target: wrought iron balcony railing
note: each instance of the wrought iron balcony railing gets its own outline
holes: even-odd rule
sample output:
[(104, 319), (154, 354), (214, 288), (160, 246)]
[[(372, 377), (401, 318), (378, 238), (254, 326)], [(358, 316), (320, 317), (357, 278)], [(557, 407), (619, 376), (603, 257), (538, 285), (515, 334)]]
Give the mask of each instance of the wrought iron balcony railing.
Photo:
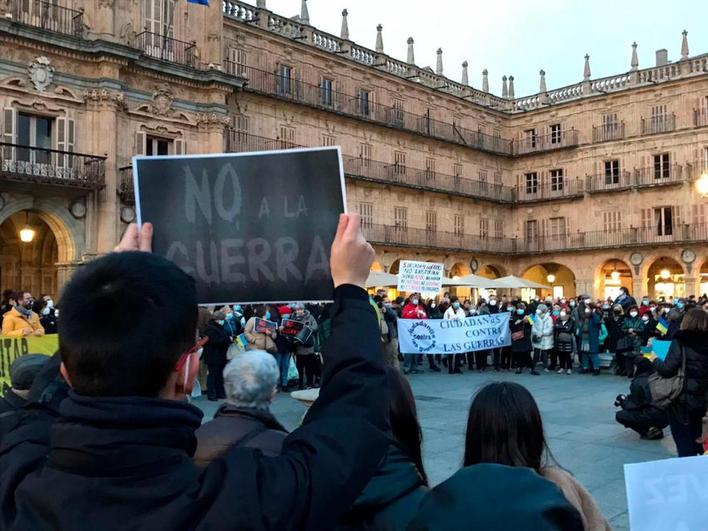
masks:
[(370, 93), (363, 93), (355, 95), (333, 90), (328, 87), (307, 83), (285, 74), (279, 74), (225, 61), (224, 70), (235, 75), (245, 75), (248, 81), (245, 90), (268, 95), (376, 123), (389, 127), (404, 130), (483, 151), (509, 156), (513, 155), (513, 145), (512, 141), (477, 131), (466, 129), (458, 124), (439, 121), (428, 115), (417, 115), (396, 107), (391, 107), (374, 102)]
[(99, 190), (105, 186), (105, 157), (0, 142), (0, 180), (10, 182), (47, 185), (94, 190)]
[(552, 132), (545, 135), (530, 135), (523, 137), (517, 141), (516, 146), (515, 154), (522, 155), (572, 147), (576, 147), (579, 144), (577, 131), (574, 129)]
[(677, 164), (665, 164), (656, 164), (652, 166), (638, 169), (635, 170), (635, 181), (636, 185), (641, 187), (666, 185), (679, 183), (685, 180), (682, 166)]
[(182, 65), (192, 68), (196, 68), (198, 63), (196, 53), (196, 43), (183, 41), (161, 34), (148, 31), (144, 31), (135, 36), (135, 47), (141, 50), (143, 54), (154, 59)]
[(589, 175), (585, 177), (586, 189), (587, 193), (593, 193), (609, 191), (620, 191), (631, 187), (635, 185), (635, 180), (632, 172), (628, 171), (613, 172), (594, 175)]
[(623, 121), (619, 123), (604, 124), (600, 126), (593, 126), (593, 143), (621, 140), (625, 138), (625, 125)]
[[(370, 181), (469, 197), (473, 197), (495, 202), (511, 203), (514, 199), (513, 188), (499, 183), (493, 183), (427, 170), (351, 156), (342, 155), (345, 174), (348, 178)], [(227, 151), (234, 152), (265, 151), (300, 147), (294, 144), (280, 140), (260, 137), (243, 132), (232, 130), (228, 134)]]
[(654, 116), (648, 119), (642, 118), (641, 121), (641, 135), (649, 135), (673, 132), (675, 129), (675, 114), (662, 115)]
[(5, 19), (44, 30), (80, 38), (84, 36), (84, 25), (83, 10), (76, 10), (60, 6), (55, 2), (40, 0), (10, 0), (4, 9), (0, 10)]
[(520, 203), (552, 200), (559, 199), (579, 197), (583, 196), (585, 191), (584, 187), (583, 180), (579, 178), (572, 179), (563, 177), (557, 178), (548, 177), (535, 183), (528, 183), (520, 185), (516, 188), (516, 201)]

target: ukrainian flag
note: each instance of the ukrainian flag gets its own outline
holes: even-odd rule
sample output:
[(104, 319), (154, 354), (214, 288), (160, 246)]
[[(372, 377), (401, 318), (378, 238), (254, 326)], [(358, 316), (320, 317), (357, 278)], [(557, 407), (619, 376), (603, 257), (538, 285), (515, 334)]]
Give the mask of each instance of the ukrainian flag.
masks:
[(246, 345), (247, 347), (248, 342), (245, 336), (245, 334), (241, 334), (235, 339), (234, 343), (239, 346), (240, 350), (246, 350)]
[(535, 320), (535, 316), (531, 315), (527, 315), (526, 318), (528, 322), (532, 325), (534, 324)]
[(656, 328), (662, 335), (666, 335), (668, 331), (669, 324), (668, 323), (663, 317), (661, 317), (658, 322), (656, 326)]

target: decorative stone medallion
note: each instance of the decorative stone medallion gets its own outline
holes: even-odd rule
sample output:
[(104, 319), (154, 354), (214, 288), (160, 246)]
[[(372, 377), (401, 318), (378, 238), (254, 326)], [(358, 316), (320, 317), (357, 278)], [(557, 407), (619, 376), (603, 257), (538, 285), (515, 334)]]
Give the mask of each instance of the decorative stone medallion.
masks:
[(39, 56), (29, 65), (28, 72), (30, 80), (37, 91), (43, 92), (52, 84), (55, 69), (51, 64), (50, 59), (44, 56)]

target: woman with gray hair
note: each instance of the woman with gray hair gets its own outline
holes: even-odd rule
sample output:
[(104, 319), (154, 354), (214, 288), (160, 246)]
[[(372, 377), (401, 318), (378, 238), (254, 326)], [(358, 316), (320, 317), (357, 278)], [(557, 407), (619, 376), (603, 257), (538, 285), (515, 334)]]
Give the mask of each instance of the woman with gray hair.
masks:
[(276, 362), (272, 355), (264, 351), (255, 350), (242, 353), (227, 364), (224, 370), (224, 381), (227, 397), (225, 402), (216, 412), (213, 420), (202, 425), (196, 432), (198, 444), (193, 460), (197, 466), (206, 467), (211, 461), (220, 457), (234, 446), (260, 449), (267, 456), (276, 456), (280, 454), (283, 442), (289, 433), (270, 412), (270, 405), (277, 391), (279, 373)]

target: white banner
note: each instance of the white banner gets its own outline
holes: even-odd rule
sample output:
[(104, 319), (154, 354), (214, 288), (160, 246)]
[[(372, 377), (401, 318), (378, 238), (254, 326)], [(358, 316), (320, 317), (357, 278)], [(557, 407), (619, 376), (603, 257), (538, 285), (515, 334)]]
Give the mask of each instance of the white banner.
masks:
[(432, 263), (416, 261), (404, 261), (400, 262), (399, 268), (397, 289), (401, 292), (421, 293), (430, 294), (439, 292), (442, 286), (442, 281), (444, 269), (444, 265), (440, 263)]
[(511, 335), (509, 323), (509, 312), (471, 317), (460, 320), (433, 319), (429, 320), (415, 320), (398, 319), (398, 327), (399, 346), (401, 354), (457, 354), (503, 347), (511, 345)]

